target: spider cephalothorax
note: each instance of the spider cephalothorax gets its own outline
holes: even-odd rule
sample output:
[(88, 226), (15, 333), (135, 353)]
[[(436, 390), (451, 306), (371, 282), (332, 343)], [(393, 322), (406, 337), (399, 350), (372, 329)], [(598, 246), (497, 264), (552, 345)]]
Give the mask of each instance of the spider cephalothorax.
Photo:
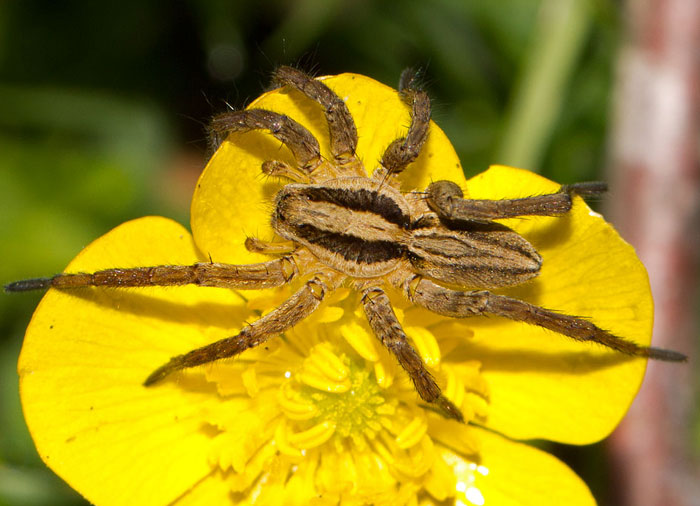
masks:
[(292, 327), (315, 311), (329, 292), (348, 284), (361, 293), (364, 310), (371, 329), (408, 373), (422, 399), (437, 406), (444, 415), (462, 421), (461, 411), (444, 396), (402, 329), (385, 292), (387, 287), (397, 288), (409, 301), (436, 313), (454, 318), (492, 314), (544, 327), (577, 340), (596, 342), (625, 354), (667, 360), (684, 360), (680, 353), (640, 345), (607, 332), (586, 319), (558, 313), (519, 300), (486, 291), (520, 284), (538, 275), (543, 259), (526, 239), (494, 220), (519, 216), (559, 216), (571, 210), (573, 195), (593, 195), (606, 191), (603, 183), (586, 183), (564, 186), (556, 193), (511, 200), (466, 200), (459, 186), (449, 181), (435, 181), (425, 191), (401, 193), (397, 177), (420, 153), (430, 131), (430, 102), (426, 93), (416, 88), (411, 73), (402, 75), (400, 91), (411, 108), (411, 121), (404, 136), (387, 145), (376, 171), (369, 178), (362, 162), (355, 154), (358, 137), (354, 121), (344, 101), (321, 81), (289, 67), (281, 67), (275, 74), (276, 83), (296, 89), (322, 106), (330, 134), (330, 158), (322, 158), (318, 140), (303, 126), (285, 115), (260, 108), (220, 114), (212, 122), (213, 138), (220, 140), (230, 132), (257, 129), (268, 130), (292, 151), (297, 165), (271, 159), (261, 165), (264, 174), (293, 180), (277, 192), (271, 219), (274, 230), (285, 242), (266, 242), (251, 238), (246, 243), (247, 249), (278, 257), (264, 263), (241, 265), (205, 263), (104, 270), (87, 274), (60, 274), (50, 278), (21, 281), (6, 286), (8, 292), (52, 287), (73, 288), (88, 286), (161, 286), (191, 284), (241, 289), (260, 289), (284, 285), (296, 277), (307, 281), (276, 309), (243, 328), (239, 334), (174, 357), (151, 373), (144, 384), (150, 386), (174, 372), (239, 354)]

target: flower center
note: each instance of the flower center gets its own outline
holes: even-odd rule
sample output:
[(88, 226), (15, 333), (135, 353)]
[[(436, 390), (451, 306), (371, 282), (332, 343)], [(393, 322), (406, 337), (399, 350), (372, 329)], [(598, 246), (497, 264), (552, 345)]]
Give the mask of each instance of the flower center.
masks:
[[(353, 318), (342, 319), (348, 312), (334, 305), (315, 315), (317, 320), (299, 324), (283, 338), (246, 352), (239, 360), (221, 363), (207, 372), (208, 379), (217, 383), (218, 394), (227, 402), (207, 406), (209, 423), (217, 431), (210, 455), (210, 462), (226, 473), (233, 492), (257, 494), (263, 484), (284, 484), (296, 498), (300, 482), (315, 484), (308, 489), (310, 496), (334, 497), (339, 504), (342, 497), (354, 497), (361, 503), (377, 502), (402, 504), (417, 493), (444, 498), (473, 493), (471, 482), (456, 480), (451, 459), (468, 464), (479, 451), (479, 442), (467, 425), (457, 425), (433, 413), (418, 396), (409, 378), (367, 328)], [(442, 326), (420, 327), (412, 316), (403, 321), (420, 356), (443, 385), (443, 393), (462, 410), (467, 421), (484, 419), (487, 413), (488, 386), (481, 375), (479, 362), (443, 360), (438, 338), (453, 355), (464, 339), (464, 329)]]
[(350, 438), (357, 444), (364, 446), (364, 437), (373, 439), (383, 426), (383, 417), (393, 415), (397, 401), (389, 402), (374, 378), (372, 372), (364, 360), (351, 357), (328, 342), (321, 342), (311, 348), (300, 369), (281, 386), (279, 399), (286, 416), (291, 422), (286, 440), (294, 446), (302, 450), (317, 446), (336, 436), (336, 444), (341, 444), (345, 438)]
[(385, 398), (376, 382), (371, 376), (371, 372), (356, 361), (350, 359), (343, 355), (341, 359), (348, 369), (349, 389), (344, 392), (336, 392), (320, 391), (307, 385), (301, 388), (302, 396), (306, 396), (314, 402), (319, 412), (318, 419), (336, 423), (336, 434), (342, 437), (363, 433), (368, 435), (372, 435), (381, 429), (380, 417), (384, 414), (391, 414), (393, 408), (385, 404)]

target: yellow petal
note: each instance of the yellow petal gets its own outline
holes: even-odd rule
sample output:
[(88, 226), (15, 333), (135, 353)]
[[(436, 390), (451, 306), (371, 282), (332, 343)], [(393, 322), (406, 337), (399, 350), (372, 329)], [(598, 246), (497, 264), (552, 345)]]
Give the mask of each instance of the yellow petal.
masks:
[[(245, 317), (240, 312), (241, 299), (229, 290), (182, 287), (131, 290), (91, 289), (68, 292), (50, 290), (42, 300), (28, 328), (18, 366), (24, 415), (39, 453), (48, 466), (92, 502), (102, 505), (133, 504), (166, 504), (178, 498), (212, 471), (207, 461), (213, 435), (201, 430), (206, 421), (200, 414), (216, 392), (201, 380), (203, 374), (194, 370), (150, 388), (142, 386), (143, 379), (171, 357), (228, 334), (226, 329), (237, 328)], [(151, 217), (128, 222), (88, 246), (70, 265), (67, 271), (91, 271), (104, 267), (168, 264), (189, 264), (201, 260), (186, 229), (168, 219)]]
[(481, 449), (480, 440), (480, 434), (475, 426), (467, 424), (462, 424), (453, 420), (449, 420), (444, 418), (433, 417), (428, 420), (429, 426), (428, 433), (436, 442), (440, 442), (444, 445), (466, 456), (474, 456), (478, 455)]
[(189, 492), (172, 504), (179, 506), (200, 506), (204, 504), (225, 504), (230, 501), (231, 489), (225, 478), (218, 473), (214, 472), (203, 480), (195, 485)]
[[(466, 346), (483, 365), (482, 371), (491, 393), (487, 425), (517, 439), (542, 438), (576, 444), (585, 444), (604, 438), (625, 414), (641, 383), (647, 360), (637, 358), (631, 359), (594, 344), (577, 342), (553, 332), (534, 326), (495, 317), (462, 320), (475, 333)], [(590, 318), (592, 322), (614, 334), (645, 345), (650, 343), (653, 308), (646, 272), (631, 246), (622, 240), (614, 229), (586, 206), (580, 198), (576, 198), (573, 210), (564, 217), (532, 217), (502, 221), (531, 241), (543, 257), (542, 271), (535, 280), (502, 293), (563, 313)], [(558, 191), (559, 185), (526, 171), (497, 166), (467, 181), (471, 197), (493, 199), (521, 197)]]
[[(261, 164), (268, 160), (281, 160), (294, 166), (295, 162), (290, 151), (265, 130), (231, 134), (213, 156), (198, 182), (191, 208), (191, 224), (196, 243), (202, 252), (210, 255), (214, 261), (240, 263), (263, 261), (266, 256), (248, 252), (243, 245), (248, 235), (270, 241), (275, 235), (269, 224), (275, 192), (287, 181), (280, 182), (262, 175)], [(357, 155), (364, 163), (369, 174), (375, 169), (384, 151), (391, 142), (404, 134), (410, 122), (410, 108), (400, 97), (397, 91), (367, 77), (354, 74), (344, 74), (325, 78), (323, 82), (344, 99), (355, 121), (358, 133)], [(401, 176), (403, 190), (424, 189), (434, 180), (449, 179), (459, 183), (464, 181), (462, 168), (451, 144), (442, 131), (435, 124), (431, 124), (429, 137), (418, 158)], [(285, 114), (302, 124), (318, 139), (324, 156), (329, 157), (328, 127), (321, 106), (297, 92), (277, 89), (263, 95), (250, 104), (248, 108), (261, 108)]]
[(444, 449), (440, 453), (442, 458), (452, 469), (457, 479), (456, 488), (456, 499), (466, 505), (482, 505), (517, 506), (540, 505), (595, 506), (595, 502), (584, 482), (564, 464), (552, 456), (528, 445), (508, 440), (501, 436), (482, 429), (475, 429), (479, 434), (482, 448), (481, 461), (477, 464), (465, 460), (459, 455)]

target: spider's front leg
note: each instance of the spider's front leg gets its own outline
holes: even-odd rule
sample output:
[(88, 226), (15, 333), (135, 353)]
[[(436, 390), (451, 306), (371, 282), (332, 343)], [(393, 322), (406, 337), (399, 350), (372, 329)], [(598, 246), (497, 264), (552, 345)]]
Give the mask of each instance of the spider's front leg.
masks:
[(235, 336), (223, 339), (172, 358), (149, 375), (144, 382), (144, 386), (150, 386), (162, 380), (174, 372), (234, 356), (250, 348), (256, 347), (275, 335), (279, 334), (292, 327), (307, 317), (318, 308), (328, 288), (325, 282), (319, 277), (314, 277), (277, 308), (254, 322), (246, 326)]
[[(210, 125), (212, 136), (216, 141), (228, 133), (236, 131), (267, 130), (291, 150), (303, 174), (301, 178), (311, 173), (320, 162), (320, 148), (317, 140), (306, 128), (294, 120), (285, 115), (262, 109), (246, 109), (246, 110), (227, 112), (214, 117)], [(263, 170), (268, 169), (270, 173), (274, 171), (293, 170), (281, 162), (271, 162), (271, 164), (263, 165)]]
[(517, 199), (485, 200), (464, 199), (462, 190), (458, 185), (450, 181), (438, 181), (431, 184), (426, 190), (428, 206), (443, 219), (456, 220), (487, 221), (522, 216), (558, 216), (570, 211), (572, 204), (572, 195), (576, 194), (585, 197), (598, 195), (607, 191), (607, 184), (600, 182), (588, 182), (564, 185), (555, 193)]
[(688, 358), (679, 352), (652, 347), (642, 346), (612, 334), (583, 318), (557, 313), (529, 303), (501, 295), (496, 295), (486, 291), (473, 291), (465, 292), (452, 290), (420, 277), (414, 277), (403, 282), (403, 290), (409, 300), (436, 313), (446, 316), (460, 318), (488, 314), (496, 315), (542, 327), (577, 340), (595, 342), (624, 354), (666, 361), (684, 361)]
[(416, 351), (409, 343), (407, 337), (394, 313), (387, 295), (379, 287), (372, 287), (364, 290), (362, 300), (367, 318), (371, 328), (382, 343), (397, 359), (402, 368), (408, 373), (419, 395), (424, 401), (436, 405), (445, 416), (463, 422), (464, 418), (459, 408), (443, 396), (439, 387)]
[(427, 138), (431, 114), (431, 106), (430, 99), (426, 92), (417, 88), (415, 84), (416, 78), (415, 72), (410, 69), (405, 69), (401, 76), (400, 83), (400, 91), (403, 97), (411, 103), (411, 122), (406, 136), (395, 140), (389, 145), (382, 156), (381, 163), (387, 170), (388, 174), (398, 174), (417, 158)]
[(257, 264), (237, 265), (217, 263), (198, 263), (191, 265), (164, 265), (148, 267), (120, 268), (112, 268), (89, 273), (62, 273), (49, 278), (37, 278), (17, 281), (7, 284), (4, 288), (6, 292), (19, 292), (52, 288), (67, 289), (74, 289), (86, 287), (119, 287), (179, 286), (189, 284), (212, 287), (248, 289), (262, 289), (280, 286), (290, 281), (298, 272), (295, 262), (291, 255), (274, 260)]
[(344, 101), (321, 81), (315, 79), (301, 71), (287, 66), (280, 66), (274, 74), (274, 80), (281, 84), (291, 86), (318, 103), (324, 108), (327, 123), (328, 123), (332, 156), (341, 164), (355, 162), (355, 152), (358, 140), (356, 125)]

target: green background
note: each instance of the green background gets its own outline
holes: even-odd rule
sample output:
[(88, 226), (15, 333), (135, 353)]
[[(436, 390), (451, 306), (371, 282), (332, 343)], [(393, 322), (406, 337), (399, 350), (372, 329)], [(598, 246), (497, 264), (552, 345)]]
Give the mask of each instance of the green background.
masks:
[[(312, 0), (251, 2), (123, 0), (119, 3), (27, 0), (0, 4), (0, 283), (59, 272), (89, 242), (125, 220), (149, 214), (166, 215), (187, 224), (191, 191), (208, 155), (205, 127), (210, 117), (230, 105), (240, 108), (263, 91), (275, 66), (289, 63), (316, 74), (359, 72), (395, 87), (402, 69), (409, 66), (423, 69), (423, 85), (433, 99), (435, 119), (455, 145), (469, 177), (496, 162), (532, 169), (562, 183), (596, 179), (604, 165), (615, 60), (621, 34), (621, 14), (617, 2), (565, 0), (445, 0), (430, 2)], [(83, 504), (81, 499), (41, 464), (25, 427), (17, 393), (16, 363), (23, 333), (41, 294), (0, 294), (0, 504), (25, 505)], [(553, 450), (581, 475), (603, 503), (608, 485), (600, 444), (582, 449), (554, 446)]]

